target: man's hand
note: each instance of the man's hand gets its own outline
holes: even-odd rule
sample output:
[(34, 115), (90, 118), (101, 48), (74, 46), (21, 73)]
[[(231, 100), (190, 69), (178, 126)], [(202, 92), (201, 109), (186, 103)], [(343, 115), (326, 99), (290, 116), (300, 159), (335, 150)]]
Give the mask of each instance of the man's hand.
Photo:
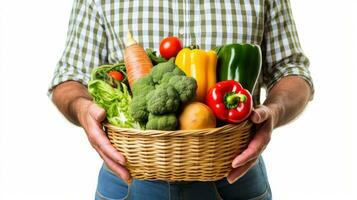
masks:
[(101, 122), (105, 119), (105, 111), (92, 102), (86, 87), (79, 83), (74, 81), (68, 81), (57, 86), (53, 91), (53, 101), (57, 107), (70, 122), (83, 127), (91, 144), (99, 154), (109, 169), (128, 183), (132, 182), (129, 172), (123, 165), (125, 164), (125, 157), (113, 147), (107, 137), (102, 128)]
[(129, 173), (127, 169), (122, 166), (126, 163), (124, 156), (115, 149), (110, 142), (107, 137), (102, 128), (101, 122), (105, 119), (105, 110), (99, 107), (91, 101), (87, 100), (81, 100), (84, 101), (80, 103), (82, 108), (79, 109), (78, 118), (80, 123), (84, 129), (90, 142), (93, 147), (98, 153), (105, 163), (107, 167), (117, 175), (117, 176), (122, 178), (126, 183), (131, 183), (131, 178)]
[(277, 127), (285, 124), (296, 118), (303, 110), (305, 108), (311, 97), (311, 91), (309, 86), (305, 80), (297, 76), (287, 76), (278, 81), (269, 92), (267, 98), (262, 106), (260, 106), (253, 111), (250, 117), (251, 121), (256, 124), (257, 129), (253, 138), (250, 142), (246, 150), (244, 151), (233, 160), (232, 165), (233, 169), (228, 176), (227, 180), (232, 183), (242, 176), (255, 164), (259, 157), (266, 147), (270, 140), (273, 129)]
[(251, 121), (255, 124), (257, 128), (256, 132), (254, 136), (250, 142), (246, 150), (245, 150), (233, 160), (232, 165), (233, 169), (229, 174), (227, 178), (228, 182), (232, 184), (233, 183), (247, 172), (257, 161), (259, 157), (263, 151), (266, 147), (270, 140), (273, 127), (273, 123), (276, 119), (274, 110), (267, 106), (262, 105), (255, 109), (252, 113), (250, 117)]

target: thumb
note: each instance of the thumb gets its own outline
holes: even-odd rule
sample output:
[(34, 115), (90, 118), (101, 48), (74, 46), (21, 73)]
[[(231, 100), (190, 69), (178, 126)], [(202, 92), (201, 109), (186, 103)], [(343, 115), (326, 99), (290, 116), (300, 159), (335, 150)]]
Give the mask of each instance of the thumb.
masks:
[(96, 121), (101, 122), (104, 120), (106, 115), (105, 114), (105, 110), (94, 103), (90, 105), (89, 110), (90, 115), (96, 120)]
[(253, 123), (258, 124), (263, 122), (267, 120), (268, 116), (268, 108), (266, 106), (262, 105), (260, 106), (253, 110), (253, 111), (250, 118), (251, 119)]

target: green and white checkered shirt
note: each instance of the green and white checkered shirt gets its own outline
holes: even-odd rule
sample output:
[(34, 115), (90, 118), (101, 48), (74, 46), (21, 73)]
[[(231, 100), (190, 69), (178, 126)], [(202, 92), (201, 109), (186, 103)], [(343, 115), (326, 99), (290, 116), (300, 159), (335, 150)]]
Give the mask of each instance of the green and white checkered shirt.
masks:
[[(169, 1), (161, 0), (75, 0), (70, 19), (66, 47), (58, 63), (49, 91), (50, 94), (53, 87), (65, 81), (74, 80), (86, 85), (89, 81), (91, 69), (104, 64), (114, 64), (123, 59), (124, 43), (127, 31), (131, 31), (137, 41), (145, 48), (151, 48), (158, 50), (160, 42), (164, 37), (175, 35), (181, 38), (185, 46), (196, 44), (202, 49), (209, 49), (223, 44), (234, 43), (253, 43), (261, 46), (263, 54), (263, 67), (258, 87), (270, 88), (282, 77), (290, 75), (296, 75), (303, 78), (313, 87), (308, 67), (309, 63), (300, 46), (298, 37), (290, 6), (289, 0), (223, 0), (219, 1), (197, 0), (186, 0), (182, 1), (174, 0)], [(255, 102), (258, 102), (260, 90), (256, 90)]]

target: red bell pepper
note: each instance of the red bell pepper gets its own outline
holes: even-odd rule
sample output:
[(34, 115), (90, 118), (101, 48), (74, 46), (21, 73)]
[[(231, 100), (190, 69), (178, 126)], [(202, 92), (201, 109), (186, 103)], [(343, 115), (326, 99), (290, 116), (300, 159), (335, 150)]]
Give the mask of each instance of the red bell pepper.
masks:
[(222, 81), (217, 83), (214, 87), (210, 89), (207, 95), (206, 100), (207, 105), (211, 108), (216, 117), (221, 120), (231, 123), (238, 123), (246, 119), (250, 114), (253, 108), (252, 97), (248, 90), (244, 89), (239, 82), (232, 80), (228, 80), (226, 81)]

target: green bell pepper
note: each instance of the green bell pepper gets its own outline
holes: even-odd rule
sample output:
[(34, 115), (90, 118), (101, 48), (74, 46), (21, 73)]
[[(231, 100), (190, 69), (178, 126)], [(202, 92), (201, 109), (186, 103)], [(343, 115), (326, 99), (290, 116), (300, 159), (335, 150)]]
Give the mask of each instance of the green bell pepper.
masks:
[(242, 84), (243, 87), (253, 93), (254, 88), (261, 70), (262, 58), (261, 50), (258, 45), (250, 44), (227, 44), (229, 45), (224, 45), (217, 48), (215, 50), (217, 53), (218, 58), (217, 63), (217, 77), (218, 81), (231, 80), (237, 81)]

